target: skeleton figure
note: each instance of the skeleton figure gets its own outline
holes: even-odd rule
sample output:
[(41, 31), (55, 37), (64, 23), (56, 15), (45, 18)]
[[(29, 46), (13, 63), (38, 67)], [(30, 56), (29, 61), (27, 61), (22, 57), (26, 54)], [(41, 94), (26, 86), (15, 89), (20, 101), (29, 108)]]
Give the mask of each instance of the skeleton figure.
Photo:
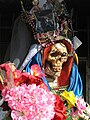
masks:
[[(73, 36), (72, 37), (71, 25), (69, 22), (69, 17), (65, 7), (64, 2), (61, 1), (63, 0), (56, 0), (52, 1), (48, 0), (46, 3), (48, 2), (50, 3), (48, 6), (50, 10), (50, 12), (48, 9), (47, 10), (45, 5), (45, 9), (40, 8), (39, 14), (37, 13), (36, 17), (32, 18), (31, 15), (25, 14), (28, 13), (24, 11), (25, 18), (24, 16), (23, 18), (29, 26), (30, 24), (34, 33), (35, 40), (38, 40), (39, 44), (40, 43), (42, 50), (40, 51), (37, 50), (37, 52), (30, 60), (27, 66), (26, 67), (26, 72), (30, 72), (30, 66), (34, 64), (38, 64), (42, 69), (43, 72), (45, 72), (46, 76), (41, 78), (48, 87), (49, 89), (53, 88), (57, 89), (58, 87), (59, 89), (59, 90), (64, 87), (69, 91), (73, 90), (76, 96), (81, 96), (82, 94), (82, 82), (79, 74), (78, 69), (75, 63), (74, 62), (74, 55), (73, 46), (71, 41)], [(48, 24), (49, 22), (53, 23), (52, 26), (54, 27), (51, 27), (51, 23), (48, 28), (46, 25), (47, 24), (43, 25), (41, 23), (40, 18), (42, 18), (42, 16), (45, 17), (46, 23)], [(46, 19), (47, 18), (49, 18), (47, 13), (51, 13), (52, 17), (50, 16), (50, 20), (52, 20), (52, 22)], [(30, 50), (34, 50), (35, 49), (31, 46)], [(50, 32), (55, 34), (50, 35), (52, 34), (49, 35)], [(40, 28), (44, 28), (42, 27), (44, 26), (45, 30)], [(38, 4), (37, 0), (34, 1)], [(31, 12), (31, 13), (33, 17), (33, 12)], [(33, 3), (35, 4), (33, 5), (39, 5), (37, 4)], [(58, 3), (60, 3), (60, 7), (59, 5)], [(32, 56), (32, 52), (30, 55)], [(37, 9), (37, 6), (33, 6), (36, 7)], [(55, 29), (52, 29), (50, 28), (54, 28)], [(44, 10), (44, 12), (40, 12), (43, 11)], [(29, 21), (27, 20), (30, 19)], [(69, 28), (70, 25), (70, 30)], [(48, 84), (49, 81), (49, 86)], [(45, 1), (43, 2), (45, 3)], [(48, 10), (49, 12), (47, 12)], [(65, 20), (64, 18), (65, 16)], [(31, 19), (31, 23), (30, 21)], [(50, 87), (51, 85), (51, 88)]]
[(57, 87), (57, 79), (60, 75), (61, 71), (63, 67), (63, 64), (67, 61), (68, 57), (68, 52), (66, 46), (62, 43), (57, 43), (53, 45), (52, 45), (47, 57), (45, 65), (45, 74), (47, 75), (47, 79), (51, 87)]

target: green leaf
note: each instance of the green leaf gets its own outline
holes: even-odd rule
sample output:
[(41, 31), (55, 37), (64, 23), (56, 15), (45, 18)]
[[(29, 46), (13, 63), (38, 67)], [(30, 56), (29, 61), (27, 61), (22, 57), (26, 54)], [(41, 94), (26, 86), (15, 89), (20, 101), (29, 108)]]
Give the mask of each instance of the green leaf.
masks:
[(72, 117), (71, 116), (67, 116), (69, 117), (65, 120), (72, 120)]

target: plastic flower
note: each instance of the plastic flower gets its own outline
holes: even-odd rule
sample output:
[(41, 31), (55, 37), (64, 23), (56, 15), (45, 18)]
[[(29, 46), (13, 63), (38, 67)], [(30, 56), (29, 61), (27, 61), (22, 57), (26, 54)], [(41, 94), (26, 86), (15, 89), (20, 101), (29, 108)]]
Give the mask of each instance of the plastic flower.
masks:
[(23, 85), (13, 88), (8, 91), (6, 96), (5, 97), (5, 101), (8, 101), (8, 104), (12, 111), (11, 112), (11, 116), (13, 120), (49, 120), (53, 119), (53, 118), (55, 114), (54, 110), (55, 104), (55, 96), (49, 91), (44, 89), (39, 86), (34, 85), (36, 84), (29, 85), (23, 84)]
[(31, 74), (30, 74), (26, 72), (21, 72), (21, 74), (19, 70), (14, 71), (14, 81), (16, 86), (21, 85), (23, 83), (25, 83), (29, 85), (30, 84), (34, 84), (39, 85), (43, 83), (43, 80), (42, 82), (41, 77), (45, 76), (44, 72), (43, 74), (40, 67), (36, 64), (35, 64), (31, 66)]
[(86, 109), (86, 103), (82, 97), (78, 97), (80, 98), (77, 98), (76, 102), (76, 106), (75, 111), (73, 107), (72, 109), (72, 117), (78, 116), (83, 117), (86, 115), (84, 114)]
[(12, 88), (13, 86), (14, 88), (14, 81), (13, 76), (13, 72), (15, 69), (14, 65), (12, 65), (14, 64), (9, 62), (7, 63), (1, 64), (0, 67), (0, 72), (2, 73), (0, 73), (2, 80), (0, 79), (2, 84), (4, 85), (4, 83), (7, 84), (8, 89)]
[(64, 102), (65, 101), (61, 100), (60, 96), (56, 96), (55, 109), (54, 107), (55, 113), (55, 115), (53, 119), (51, 120), (66, 120), (67, 116), (66, 118), (66, 107), (64, 106)]
[(36, 64), (35, 64), (31, 66), (31, 75), (41, 77), (45, 76), (44, 72), (43, 74), (40, 67), (40, 66)]
[(85, 109), (86, 111), (86, 103), (82, 97), (81, 97), (77, 98), (77, 99), (76, 103), (79, 114), (82, 114)]
[(74, 106), (76, 106), (76, 98), (73, 91), (68, 92), (65, 90), (64, 92), (59, 95), (65, 99), (63, 100), (66, 100), (68, 104), (68, 108), (70, 108)]
[[(41, 78), (40, 80), (40, 78), (36, 76), (36, 77), (27, 73), (27, 72), (20, 73), (19, 70), (14, 72), (14, 76), (17, 76), (17, 77), (14, 78), (15, 86), (17, 86), (21, 85), (25, 83), (28, 85), (32, 84), (41, 85), (43, 87), (45, 87), (45, 85), (42, 80)], [(18, 71), (20, 74), (18, 75)], [(15, 74), (16, 74), (17, 75), (15, 75)], [(47, 86), (47, 88), (48, 88), (48, 87)]]
[(29, 83), (27, 82), (31, 79), (29, 79), (29, 74), (26, 72), (21, 72), (18, 70), (17, 70), (12, 74), (14, 74), (14, 78), (15, 86), (18, 86), (24, 83)]

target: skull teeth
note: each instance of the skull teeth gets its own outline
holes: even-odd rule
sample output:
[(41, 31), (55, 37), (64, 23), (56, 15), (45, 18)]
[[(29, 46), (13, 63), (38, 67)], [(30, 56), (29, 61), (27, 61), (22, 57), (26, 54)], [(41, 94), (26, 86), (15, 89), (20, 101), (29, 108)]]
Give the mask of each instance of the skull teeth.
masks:
[(62, 69), (59, 65), (59, 67), (53, 67), (53, 70), (56, 71), (60, 71)]

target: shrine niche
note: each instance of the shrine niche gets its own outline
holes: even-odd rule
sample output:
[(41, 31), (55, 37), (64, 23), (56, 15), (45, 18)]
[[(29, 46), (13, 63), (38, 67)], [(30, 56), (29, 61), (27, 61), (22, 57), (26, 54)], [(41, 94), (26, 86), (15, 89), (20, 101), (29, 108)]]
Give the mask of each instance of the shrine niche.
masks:
[[(27, 37), (31, 42), (28, 51), (22, 64), (18, 67), (18, 62), (19, 58), (15, 56), (14, 62), (8, 61), (0, 65), (0, 79), (1, 100), (0, 102), (2, 110), (0, 111), (7, 115), (6, 117), (15, 120), (20, 120), (18, 119), (27, 120), (70, 120), (89, 119), (90, 115), (89, 110), (90, 112), (90, 105), (84, 100), (83, 95), (83, 87), (82, 80), (80, 74), (78, 70), (78, 57), (76, 53), (76, 49), (73, 43), (73, 41), (77, 39), (73, 34), (73, 31), (71, 18), (66, 8), (66, 3), (62, 0), (48, 0), (43, 3), (41, 1), (43, 0), (32, 0), (33, 7), (30, 11), (26, 11), (24, 7), (23, 1), (21, 1), (21, 5), (22, 9), (20, 17), (15, 21), (17, 26), (14, 27), (13, 38), (18, 37), (20, 39), (22, 31), (27, 30), (25, 39), (25, 41)], [(16, 28), (19, 29), (19, 33), (15, 34)], [(4, 110), (6, 104), (9, 108), (4, 111)], [(29, 36), (32, 32), (33, 38)], [(24, 29), (20, 30), (23, 24)], [(13, 41), (19, 43), (19, 39), (18, 41)], [(25, 51), (21, 51), (22, 53)]]

